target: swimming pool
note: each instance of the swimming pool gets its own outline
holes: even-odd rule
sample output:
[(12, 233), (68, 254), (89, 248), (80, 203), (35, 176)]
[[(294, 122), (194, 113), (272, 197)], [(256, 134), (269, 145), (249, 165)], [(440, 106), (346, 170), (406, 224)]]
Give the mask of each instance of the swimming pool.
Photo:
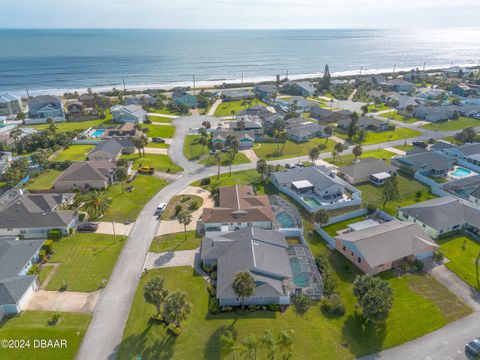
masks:
[(282, 211), (275, 216), (277, 221), (279, 222), (282, 228), (291, 228), (295, 227), (295, 223), (293, 218), (291, 215), (284, 211)]
[(290, 264), (291, 266), (294, 283), (296, 286), (301, 287), (308, 287), (310, 284), (309, 277), (309, 273), (305, 270), (296, 257), (292, 257), (291, 259), (290, 257)]
[(107, 130), (101, 129), (96, 129), (98, 130), (94, 130), (90, 135), (90, 137), (95, 138), (101, 137), (105, 132)]
[(319, 201), (314, 198), (310, 197), (306, 197), (302, 199), (304, 200), (303, 201), (309, 205), (309, 206), (314, 207), (320, 206), (322, 204)]
[(456, 167), (452, 173), (450, 174), (453, 176), (457, 178), (468, 177), (466, 176), (471, 176), (473, 172), (471, 170), (463, 168), (464, 167)]

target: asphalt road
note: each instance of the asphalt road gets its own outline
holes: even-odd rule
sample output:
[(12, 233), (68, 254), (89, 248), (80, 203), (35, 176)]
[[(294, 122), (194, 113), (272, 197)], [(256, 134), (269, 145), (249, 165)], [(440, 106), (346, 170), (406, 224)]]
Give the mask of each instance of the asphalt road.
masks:
[[(153, 215), (159, 202), (169, 202), (169, 200), (192, 182), (218, 173), (216, 167), (207, 167), (188, 161), (183, 155), (183, 146), (184, 140), (190, 128), (200, 127), (203, 120), (209, 120), (213, 127), (221, 120), (210, 116), (190, 116), (175, 119), (173, 123), (177, 128), (173, 141), (169, 149), (169, 154), (173, 161), (184, 168), (184, 175), (164, 188), (148, 202), (138, 217), (115, 266), (112, 275), (97, 304), (91, 322), (76, 358), (80, 360), (115, 359), (121, 342), (122, 336), (151, 242), (160, 222)], [(465, 342), (475, 334), (480, 335), (480, 315), (475, 314), (405, 345), (365, 358), (370, 359), (382, 358), (387, 359), (448, 359), (447, 354), (458, 354)], [(404, 139), (381, 144), (364, 146), (364, 151), (404, 144)], [(269, 162), (283, 164), (309, 159), (307, 153), (303, 157)], [(255, 168), (255, 163), (232, 166), (232, 171), (237, 171)], [(418, 129), (424, 133), (417, 138), (408, 140), (427, 140), (432, 137), (432, 132)], [(438, 132), (438, 136), (450, 136), (456, 132)], [(320, 158), (326, 158), (332, 155), (325, 152)], [(222, 167), (221, 173), (228, 172), (228, 167)], [(351, 153), (352, 146), (342, 153)], [(427, 357), (429, 353), (439, 357)], [(405, 125), (399, 122), (398, 126)]]

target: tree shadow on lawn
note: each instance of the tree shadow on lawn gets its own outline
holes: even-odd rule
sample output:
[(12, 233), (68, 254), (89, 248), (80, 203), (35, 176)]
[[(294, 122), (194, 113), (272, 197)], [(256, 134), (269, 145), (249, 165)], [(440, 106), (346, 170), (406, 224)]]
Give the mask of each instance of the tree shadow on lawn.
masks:
[(238, 333), (235, 328), (236, 318), (231, 324), (227, 326), (223, 325), (217, 328), (211, 335), (207, 341), (205, 345), (204, 352), (204, 359), (220, 359), (220, 351), (221, 347), (220, 338), (223, 335), (228, 331), (232, 334), (234, 339), (238, 340)]
[(343, 324), (342, 333), (345, 347), (348, 347), (350, 352), (357, 357), (358, 357), (383, 350), (383, 345), (386, 335), (386, 324), (371, 324), (366, 321), (361, 314), (356, 312), (352, 315), (349, 315)]
[[(121, 358), (136, 358), (140, 357), (145, 360), (150, 359), (154, 360), (161, 359), (172, 359), (174, 347), (177, 337), (168, 333), (162, 337), (160, 334), (156, 334), (160, 336), (151, 336), (151, 338), (158, 338), (149, 346), (145, 345), (149, 336), (149, 332), (154, 330), (153, 327), (164, 327), (164, 324), (155, 320), (156, 319), (149, 318), (148, 324), (142, 333), (129, 336), (127, 338), (123, 339), (119, 347)], [(117, 353), (110, 357), (112, 360), (120, 357)]]

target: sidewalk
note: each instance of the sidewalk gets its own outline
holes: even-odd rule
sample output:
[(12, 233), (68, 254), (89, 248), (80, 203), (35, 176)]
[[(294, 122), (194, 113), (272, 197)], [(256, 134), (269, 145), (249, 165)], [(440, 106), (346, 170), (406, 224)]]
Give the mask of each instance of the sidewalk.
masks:
[(214, 114), (218, 106), (222, 103), (222, 99), (219, 99), (214, 102), (209, 110), (208, 114), (206, 115), (213, 116), (214, 116)]

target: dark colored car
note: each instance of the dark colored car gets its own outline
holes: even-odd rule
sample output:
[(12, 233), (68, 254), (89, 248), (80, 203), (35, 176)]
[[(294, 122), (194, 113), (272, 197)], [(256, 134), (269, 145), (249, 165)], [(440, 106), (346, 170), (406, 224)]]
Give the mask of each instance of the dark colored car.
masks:
[(153, 137), (155, 138), (152, 138), (152, 142), (157, 143), (165, 143), (165, 140), (161, 138), (157, 137)]
[(476, 357), (479, 356), (480, 356), (480, 337), (478, 337), (466, 344), (466, 352)]
[(414, 146), (422, 147), (426, 148), (428, 145), (428, 144), (422, 141), (413, 141), (412, 144)]
[(98, 224), (92, 223), (83, 223), (78, 226), (77, 229), (78, 232), (95, 232), (98, 228)]

